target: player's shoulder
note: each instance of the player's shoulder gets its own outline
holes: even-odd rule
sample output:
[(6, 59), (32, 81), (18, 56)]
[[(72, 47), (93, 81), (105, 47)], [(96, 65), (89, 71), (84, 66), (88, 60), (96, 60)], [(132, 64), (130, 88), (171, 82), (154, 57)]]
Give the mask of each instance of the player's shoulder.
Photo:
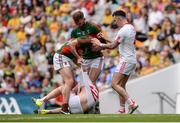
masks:
[(134, 26), (131, 24), (127, 24), (123, 26), (123, 27), (119, 30), (125, 32), (130, 32), (135, 30)]
[(76, 33), (77, 35), (78, 29), (79, 28), (74, 28), (71, 32), (71, 38), (77, 38)]
[(101, 30), (101, 26), (98, 24), (91, 21), (90, 23), (88, 20), (87, 24), (88, 23), (92, 26), (93, 26), (98, 29)]
[(123, 27), (123, 29), (134, 29), (134, 26), (131, 24), (125, 24)]
[(76, 27), (70, 32), (72, 33), (76, 32), (78, 29), (78, 27)]

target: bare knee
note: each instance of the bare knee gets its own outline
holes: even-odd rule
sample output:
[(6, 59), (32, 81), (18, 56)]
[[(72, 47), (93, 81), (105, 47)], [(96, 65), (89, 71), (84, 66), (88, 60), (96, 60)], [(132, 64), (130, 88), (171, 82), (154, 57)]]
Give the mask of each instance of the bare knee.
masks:
[(123, 83), (119, 85), (122, 87), (125, 88), (125, 83)]
[(118, 82), (112, 82), (112, 88), (114, 89), (118, 86)]

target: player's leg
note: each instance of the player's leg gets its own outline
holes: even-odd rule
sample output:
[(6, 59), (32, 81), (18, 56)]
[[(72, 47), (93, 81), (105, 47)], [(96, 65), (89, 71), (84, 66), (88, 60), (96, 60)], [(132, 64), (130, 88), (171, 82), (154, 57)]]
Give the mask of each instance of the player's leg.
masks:
[(34, 113), (37, 114), (70, 114), (65, 112), (60, 108), (55, 108), (57, 109), (45, 110), (46, 109), (40, 110), (35, 110)]
[[(102, 57), (98, 58), (97, 58), (93, 60), (88, 63), (87, 63), (89, 67), (89, 77), (94, 85), (95, 85), (97, 89), (98, 89), (96, 85), (96, 82), (104, 66), (104, 58)], [(99, 113), (100, 113), (99, 106), (99, 101), (97, 102), (95, 108), (96, 106), (96, 112)]]
[(61, 86), (53, 90), (47, 95), (41, 99), (40, 100), (45, 102), (50, 100), (51, 99), (56, 97), (60, 94), (62, 93), (63, 87), (64, 86)]
[(64, 100), (63, 99), (64, 103), (62, 108), (63, 111), (67, 111), (68, 109), (68, 104), (70, 95), (70, 91), (71, 91), (75, 82), (74, 77), (74, 75), (70, 67), (66, 67), (62, 69), (61, 68), (60, 73), (64, 81), (64, 88), (62, 92)]
[(128, 95), (124, 88), (121, 86), (121, 83), (125, 82), (127, 79), (129, 77), (120, 73), (115, 72), (113, 75), (112, 80), (112, 87), (120, 96), (126, 100), (127, 100), (129, 96)]
[[(138, 107), (136, 103), (131, 99), (126, 91), (126, 88), (125, 87), (127, 82), (130, 75), (134, 70), (136, 66), (136, 64), (126, 62), (122, 61), (121, 60), (117, 67), (115, 71), (115, 74), (113, 76), (112, 85), (115, 90), (119, 93), (120, 97), (120, 107), (122, 107), (124, 106), (125, 108), (125, 102), (127, 102), (127, 103), (132, 110), (129, 111), (132, 113), (133, 113), (134, 109), (136, 109)], [(120, 108), (122, 109), (124, 108)]]
[(123, 109), (125, 109), (125, 102), (129, 103), (128, 104), (133, 110), (137, 108), (137, 104), (131, 99), (126, 91), (125, 87), (128, 80), (130, 74), (133, 70), (135, 68), (135, 64), (131, 64), (126, 62), (120, 62), (120, 63), (117, 67), (115, 72), (113, 76), (112, 82), (112, 86), (117, 92), (120, 96), (120, 113), (121, 111), (123, 112), (122, 108)]
[(119, 95), (120, 103), (120, 107), (118, 111), (118, 113), (123, 114), (125, 114), (126, 113), (125, 108), (125, 99), (120, 96)]
[[(121, 96), (119, 94), (120, 104), (120, 108), (118, 112), (122, 114), (126, 113), (125, 110), (125, 104), (126, 100)], [(128, 77), (124, 78), (127, 79), (121, 83), (121, 87), (124, 88), (125, 92), (126, 90), (126, 88), (125, 88), (127, 80), (128, 80)]]
[(81, 103), (80, 103), (84, 113), (90, 113), (88, 112), (95, 113), (96, 113), (95, 108), (96, 100), (97, 102), (98, 98), (97, 95), (99, 94), (95, 94), (96, 97), (94, 99), (94, 95), (93, 97), (94, 93), (99, 93), (98, 92), (95, 86), (93, 84), (91, 85), (95, 87), (93, 88), (97, 91), (95, 92), (92, 90), (93, 91), (92, 93), (90, 88), (91, 88), (90, 86), (88, 90), (85, 86), (81, 88), (81, 91), (78, 96), (79, 96), (80, 100)]
[(89, 77), (94, 85), (96, 86), (96, 82), (103, 68), (104, 64), (104, 58), (102, 57), (95, 59), (88, 63), (87, 63), (89, 67)]
[[(125, 103), (128, 99), (129, 101), (129, 96), (125, 89), (120, 85), (123, 83), (125, 83), (125, 80), (127, 83), (127, 80), (128, 76), (126, 75), (124, 75), (120, 73), (115, 72), (113, 75), (112, 82), (112, 88), (119, 94), (120, 98), (120, 108), (118, 112), (121, 113), (125, 113)], [(130, 102), (131, 104), (133, 103), (131, 102)]]
[[(81, 99), (81, 101), (82, 107), (86, 107), (88, 106), (88, 110), (87, 110), (83, 110), (87, 112), (88, 111), (89, 111), (89, 109), (94, 109), (95, 106), (98, 101), (99, 103), (99, 93), (97, 89), (93, 83), (91, 81), (87, 73), (86, 72), (82, 72), (82, 79), (83, 77), (82, 81), (84, 86), (81, 88), (81, 93), (79, 95)], [(84, 109), (86, 108), (82, 108)]]
[(45, 102), (43, 101), (48, 101), (50, 99), (55, 97), (60, 93), (64, 94), (63, 95), (63, 100), (62, 109), (61, 107), (62, 112), (67, 113), (68, 111), (68, 106), (70, 105), (68, 105), (70, 94), (71, 91), (74, 85), (74, 76), (72, 71), (70, 67), (65, 67), (59, 70), (59, 71), (64, 81), (64, 85), (54, 90), (46, 96), (43, 98), (39, 100), (38, 98), (37, 100), (33, 99), (33, 101), (34, 101), (36, 105), (40, 105), (38, 104)]
[(53, 90), (48, 94), (42, 98), (39, 99), (33, 98), (32, 99), (36, 106), (40, 108), (43, 104), (43, 103), (48, 101), (53, 98), (57, 97), (58, 95), (62, 93), (63, 87), (63, 85)]
[(63, 98), (64, 98), (63, 101), (62, 110), (66, 112), (68, 111), (68, 104), (70, 93), (70, 92), (72, 89), (75, 82), (74, 78), (74, 74), (71, 68), (75, 67), (74, 66), (73, 62), (72, 61), (72, 60), (65, 56), (60, 54), (55, 54), (53, 61), (54, 63), (54, 68), (57, 72), (58, 70), (63, 79), (64, 83), (64, 88), (62, 92)]

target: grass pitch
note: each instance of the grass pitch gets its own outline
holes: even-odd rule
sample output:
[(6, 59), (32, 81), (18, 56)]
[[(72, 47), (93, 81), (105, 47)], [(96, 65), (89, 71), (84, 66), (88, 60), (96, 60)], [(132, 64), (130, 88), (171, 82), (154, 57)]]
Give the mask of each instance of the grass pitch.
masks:
[(162, 114), (164, 115), (156, 114), (134, 114), (130, 115), (126, 114), (125, 115), (109, 114), (76, 114), (64, 115), (60, 114), (42, 115), (32, 115), (29, 114), (25, 115), (0, 115), (0, 122), (38, 122), (180, 122), (180, 115), (172, 114)]

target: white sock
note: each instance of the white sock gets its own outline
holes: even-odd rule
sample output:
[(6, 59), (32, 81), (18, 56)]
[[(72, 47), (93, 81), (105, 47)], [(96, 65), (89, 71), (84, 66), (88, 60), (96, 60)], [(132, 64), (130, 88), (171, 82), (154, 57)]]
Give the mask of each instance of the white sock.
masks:
[(125, 113), (125, 104), (121, 104), (120, 107), (119, 111), (117, 112), (124, 113)]
[(133, 105), (133, 100), (129, 97), (126, 101), (128, 105)]
[(43, 99), (38, 99), (39, 101), (44, 103), (44, 99), (42, 98)]

